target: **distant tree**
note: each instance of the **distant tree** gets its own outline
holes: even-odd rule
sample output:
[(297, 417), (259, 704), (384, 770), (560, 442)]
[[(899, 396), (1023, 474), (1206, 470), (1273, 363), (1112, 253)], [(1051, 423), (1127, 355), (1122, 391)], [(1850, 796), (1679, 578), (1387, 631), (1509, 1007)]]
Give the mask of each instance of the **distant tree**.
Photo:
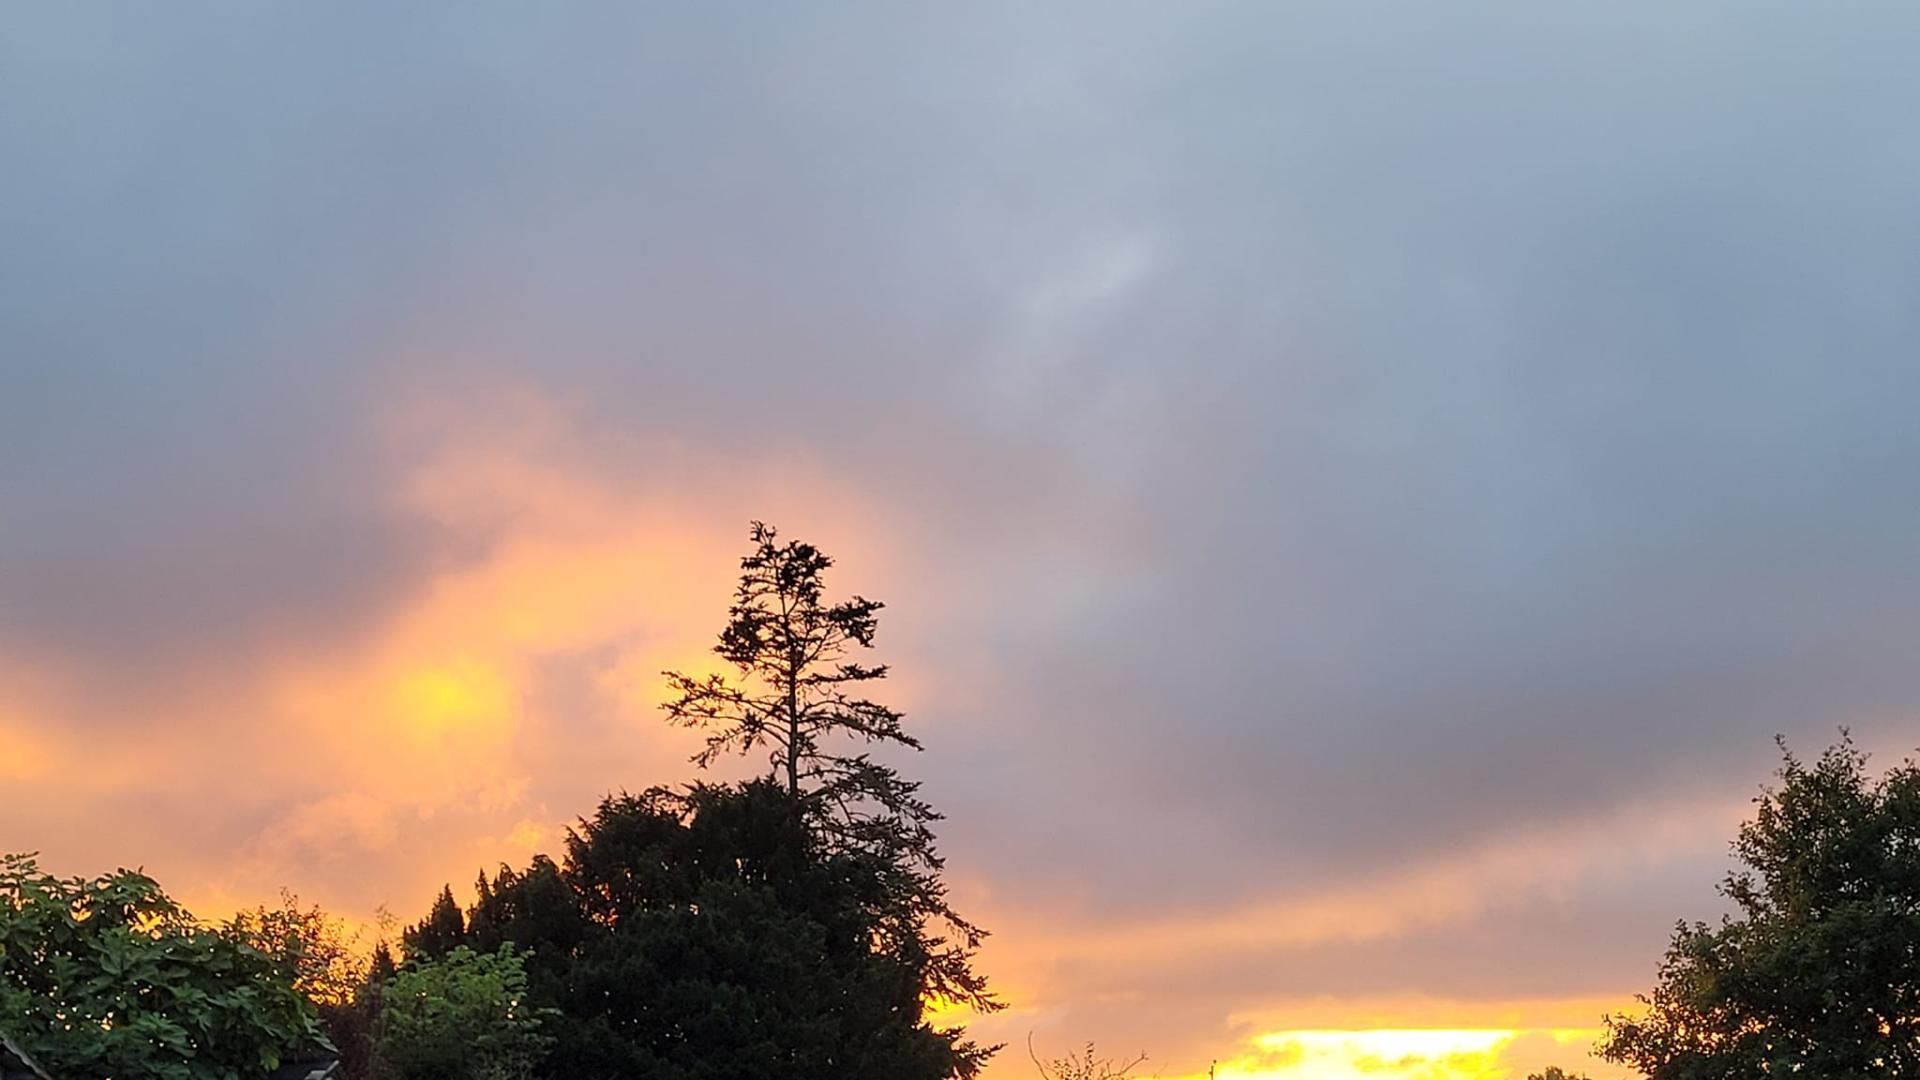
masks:
[(812, 832), (830, 851), (870, 859), (887, 886), (875, 908), (882, 945), (921, 969), (928, 994), (989, 1010), (999, 1007), (970, 961), (985, 933), (955, 913), (947, 898), (931, 825), (941, 817), (918, 794), (919, 786), (864, 751), (843, 750), (844, 743), (920, 748), (920, 742), (902, 728), (902, 713), (863, 696), (861, 688), (887, 676), (887, 666), (863, 664), (851, 657), (873, 645), (881, 603), (858, 596), (836, 603), (825, 599), (824, 577), (834, 560), (809, 543), (780, 540), (774, 528), (756, 521), (749, 532), (753, 550), (741, 560), (742, 574), (715, 652), (735, 668), (734, 676), (666, 673), (675, 696), (663, 706), (671, 722), (707, 731), (706, 748), (693, 759), (704, 768), (725, 754), (767, 749), (772, 770)]
[(1642, 1015), (1609, 1017), (1602, 1056), (1642, 1071), (1653, 1080), (1730, 1080), (1793, 1075), (1835, 1080), (1920, 1078), (1920, 769), (1910, 759), (1877, 779), (1869, 774), (1867, 759), (1843, 732), (1841, 741), (1808, 766), (1783, 749), (1778, 786), (1756, 798), (1757, 812), (1741, 829), (1733, 849), (1745, 868), (1730, 875), (1720, 888), (1737, 910), (1716, 923), (1679, 924)]
[(259, 906), (238, 913), (225, 925), (225, 932), (274, 960), (293, 987), (315, 1005), (321, 1026), (339, 1055), (344, 1072), (354, 1080), (364, 1079), (371, 1051), (370, 1044), (374, 1004), (367, 993), (375, 976), (368, 956), (361, 948), (359, 934), (315, 905), (302, 906), (297, 895), (283, 889), (278, 907)]
[(404, 931), (402, 939), (409, 962), (416, 955), (432, 958), (444, 956), (467, 942), (467, 925), (461, 908), (454, 898), (449, 885), (444, 887), (425, 919)]
[(384, 986), (397, 972), (397, 966), (390, 948), (385, 940), (380, 940), (375, 946), (370, 958), (367, 986), (376, 988)]
[(1030, 1035), (1027, 1043), (1029, 1054), (1042, 1080), (1124, 1080), (1131, 1075), (1132, 1070), (1146, 1061), (1146, 1054), (1142, 1053), (1128, 1060), (1098, 1057), (1093, 1043), (1087, 1043), (1079, 1056), (1070, 1055), (1043, 1061), (1035, 1050)]
[(0, 856), (0, 1027), (55, 1077), (159, 1080), (227, 1080), (271, 1072), (283, 1058), (326, 1048), (311, 1002), (297, 991), (286, 966), (232, 934), (201, 922), (169, 898), (151, 877), (123, 870), (103, 877), (59, 879), (41, 872), (30, 856)]
[(509, 944), (495, 953), (478, 953), (459, 945), (444, 956), (422, 960), (395, 975), (384, 991), (375, 1038), (381, 1080), (529, 1080), (552, 1041), (541, 1029), (552, 1013), (535, 1007), (529, 999), (522, 956)]
[(464, 932), (464, 939), (474, 948), (487, 948), (482, 942), (497, 941), (499, 934), (490, 924), (492, 893), (491, 885), (485, 872), (481, 870), (475, 883), (476, 903), (468, 910)]
[(226, 924), (226, 932), (279, 962), (295, 988), (318, 1006), (350, 1004), (368, 979), (368, 958), (360, 951), (359, 936), (341, 920), (327, 915), (316, 905), (302, 907), (297, 895), (283, 889), (278, 907), (259, 906), (239, 912)]
[(1554, 1066), (1546, 1068), (1543, 1072), (1530, 1073), (1527, 1080), (1590, 1080), (1583, 1074), (1576, 1074), (1568, 1073), (1559, 1067)]
[[(493, 949), (508, 941), (525, 948), (539, 947), (541, 957), (549, 960), (571, 955), (588, 946), (599, 928), (587, 912), (591, 902), (583, 893), (595, 887), (579, 875), (566, 873), (545, 854), (535, 856), (526, 870), (517, 872), (504, 864), (480, 896), (471, 916), (475, 927), (471, 937), (476, 949)], [(545, 966), (537, 963), (536, 973)]]

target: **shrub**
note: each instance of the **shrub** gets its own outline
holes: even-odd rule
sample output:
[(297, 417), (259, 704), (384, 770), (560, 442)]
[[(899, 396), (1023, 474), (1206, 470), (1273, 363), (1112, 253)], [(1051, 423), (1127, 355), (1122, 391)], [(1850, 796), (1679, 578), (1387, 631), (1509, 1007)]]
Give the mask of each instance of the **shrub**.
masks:
[(271, 1071), (287, 1055), (325, 1047), (312, 1004), (294, 989), (275, 961), (233, 937), (198, 922), (143, 874), (122, 870), (104, 877), (59, 879), (41, 872), (30, 856), (0, 855), (0, 1025), (54, 1075), (81, 1077), (139, 1077), (148, 1080), (219, 1080)]
[(527, 981), (522, 955), (506, 944), (496, 953), (476, 953), (461, 945), (443, 957), (414, 964), (396, 974), (383, 991), (375, 1045), (381, 1075), (392, 1080), (526, 1080), (551, 1042), (539, 1029), (552, 1011), (535, 1009), (527, 1002)]

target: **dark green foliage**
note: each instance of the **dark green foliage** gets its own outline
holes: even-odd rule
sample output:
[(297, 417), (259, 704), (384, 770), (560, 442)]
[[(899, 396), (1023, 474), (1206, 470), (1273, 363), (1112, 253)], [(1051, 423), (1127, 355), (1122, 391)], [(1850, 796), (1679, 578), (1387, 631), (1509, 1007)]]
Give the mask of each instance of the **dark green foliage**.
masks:
[(859, 695), (862, 685), (885, 678), (888, 668), (863, 664), (849, 657), (873, 645), (881, 603), (857, 596), (836, 604), (824, 599), (824, 574), (834, 561), (809, 543), (779, 540), (775, 529), (755, 521), (749, 535), (755, 549), (741, 560), (742, 576), (715, 651), (737, 669), (734, 678), (666, 673), (677, 697), (663, 706), (672, 722), (708, 731), (706, 749), (694, 759), (703, 767), (725, 754), (767, 748), (775, 780), (784, 786), (813, 836), (830, 852), (868, 860), (885, 888), (870, 906), (881, 946), (921, 972), (926, 993), (988, 1010), (999, 1007), (970, 961), (985, 933), (958, 915), (948, 902), (931, 825), (941, 817), (918, 794), (919, 786), (865, 752), (852, 752), (843, 745), (921, 747), (904, 729), (900, 712)]
[(329, 1040), (334, 1046), (339, 1067), (337, 1080), (366, 1080), (373, 1076), (373, 1027), (378, 1007), (378, 997), (363, 987), (362, 992), (350, 1003), (319, 1006), (320, 1022)]
[(57, 879), (40, 872), (30, 857), (0, 856), (0, 1025), (54, 1076), (83, 1080), (106, 1077), (151, 1080), (228, 1080), (268, 1073), (286, 1056), (325, 1048), (312, 1004), (294, 989), (290, 973), (280, 963), (229, 934), (202, 924), (168, 898), (151, 878), (127, 870), (96, 879)]
[(437, 898), (428, 915), (422, 922), (404, 930), (402, 939), (407, 955), (444, 956), (467, 941), (466, 920), (448, 885)]
[(540, 1030), (552, 1014), (530, 1002), (522, 956), (509, 944), (492, 953), (476, 953), (462, 945), (435, 959), (423, 959), (395, 975), (383, 990), (374, 1040), (380, 1080), (526, 1080), (553, 1041)]
[(1721, 887), (1738, 911), (1719, 922), (1679, 925), (1643, 1017), (1611, 1017), (1601, 1052), (1612, 1061), (1636, 1067), (1655, 1080), (1729, 1080), (1788, 1075), (1834, 1080), (1920, 1078), (1920, 768), (1909, 761), (1878, 779), (1868, 775), (1866, 758), (1845, 738), (1809, 767), (1786, 753), (1778, 788), (1763, 794), (1733, 848), (1746, 869), (1731, 875)]
[(398, 971), (390, 948), (385, 940), (380, 940), (375, 946), (369, 962), (369, 970), (366, 988), (377, 989), (383, 987)]
[(474, 936), (475, 947), (488, 950), (508, 940), (524, 947), (539, 946), (544, 957), (572, 956), (588, 944), (597, 929), (587, 910), (590, 902), (548, 856), (538, 854), (523, 873), (503, 865), (475, 912), (475, 921), (481, 924), (484, 934)]
[(826, 852), (779, 785), (762, 783), (610, 797), (570, 835), (564, 867), (541, 856), (522, 873), (503, 868), (480, 893), (467, 931), (477, 948), (509, 943), (531, 950), (527, 963), (531, 999), (561, 1012), (548, 1028), (556, 1041), (538, 1075), (569, 1080), (702, 1080), (762, 1076), (799, 1080), (936, 1080), (974, 1075), (984, 1055), (953, 1032), (935, 1030), (923, 1020), (923, 968), (898, 955), (875, 951), (873, 905), (886, 886), (870, 859)]

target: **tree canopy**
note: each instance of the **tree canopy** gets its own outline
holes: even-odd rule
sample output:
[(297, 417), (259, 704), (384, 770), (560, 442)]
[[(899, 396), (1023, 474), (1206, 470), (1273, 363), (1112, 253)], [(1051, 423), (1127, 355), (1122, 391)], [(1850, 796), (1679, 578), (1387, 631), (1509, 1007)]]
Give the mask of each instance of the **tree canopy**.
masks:
[[(873, 904), (886, 887), (871, 858), (829, 851), (807, 830), (784, 787), (772, 781), (612, 796), (570, 833), (563, 862), (538, 857), (522, 871), (504, 867), (485, 883), (457, 935), (412, 935), (406, 967), (430, 959), (439, 940), (486, 952), (507, 943), (526, 951), (529, 1001), (559, 1011), (547, 1029), (555, 1041), (536, 1075), (583, 1080), (716, 1080), (744, 1076), (778, 1076), (795, 1080), (935, 1080), (974, 1075), (985, 1055), (956, 1031), (936, 1029), (923, 1018), (922, 969), (897, 954), (875, 950)], [(429, 920), (451, 930), (450, 920), (438, 914)]]
[(1602, 1056), (1645, 1072), (1652, 1080), (1729, 1080), (1788, 1075), (1836, 1080), (1920, 1078), (1920, 767), (1909, 760), (1878, 778), (1869, 772), (1867, 758), (1845, 736), (1812, 764), (1802, 763), (1783, 747), (1777, 786), (1758, 797), (1756, 813), (1739, 831), (1733, 847), (1742, 867), (1721, 885), (1736, 910), (1716, 923), (1680, 923), (1640, 1014), (1610, 1017)]

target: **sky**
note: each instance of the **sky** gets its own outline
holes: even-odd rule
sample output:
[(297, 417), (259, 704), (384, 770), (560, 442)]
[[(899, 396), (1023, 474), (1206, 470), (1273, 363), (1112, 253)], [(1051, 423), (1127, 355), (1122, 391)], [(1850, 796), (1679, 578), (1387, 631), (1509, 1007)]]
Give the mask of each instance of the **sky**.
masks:
[(904, 764), (938, 807), (956, 903), (995, 934), (980, 959), (1011, 1007), (973, 1027), (1012, 1046), (988, 1076), (1030, 1076), (1024, 1041), (1058, 1054), (1091, 1039), (1165, 1077), (1495, 1080), (1550, 1061), (1582, 1067), (1602, 1016), (1647, 988), (1674, 920), (1715, 915), (1729, 838), (1777, 759), (1774, 735), (1811, 754), (1846, 726), (1886, 763), (1920, 743), (1920, 423), (1920, 142), (1910, 137), (1920, 10), (1900, 3), (1058, 3), (958, 4), (10, 5), (0, 25), (0, 844), (68, 874), (141, 865), (202, 913), (270, 900), (282, 886), (356, 920), (420, 914), (441, 884), (546, 850), (607, 791), (691, 780), (696, 736), (660, 722), (661, 669), (703, 666), (754, 518), (838, 556), (830, 587), (886, 601), (878, 653), (925, 752)]

